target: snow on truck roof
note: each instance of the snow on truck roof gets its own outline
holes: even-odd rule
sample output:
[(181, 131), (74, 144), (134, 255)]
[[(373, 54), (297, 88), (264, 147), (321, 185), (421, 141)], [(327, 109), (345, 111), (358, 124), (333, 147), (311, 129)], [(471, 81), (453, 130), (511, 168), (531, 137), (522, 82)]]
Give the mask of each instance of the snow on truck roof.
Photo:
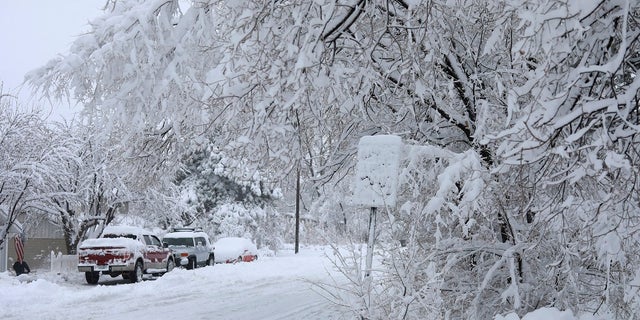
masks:
[(130, 250), (135, 250), (145, 246), (140, 242), (140, 241), (128, 238), (98, 238), (96, 239), (88, 239), (83, 241), (79, 247), (79, 249), (90, 249), (93, 247), (116, 247), (127, 248)]
[(164, 238), (182, 238), (189, 237), (204, 236), (207, 234), (201, 231), (178, 231), (176, 232), (171, 232), (164, 235)]
[(143, 228), (131, 226), (106, 226), (101, 235), (98, 239), (87, 239), (82, 242), (79, 247), (81, 249), (90, 249), (93, 247), (117, 247), (126, 248), (130, 250), (136, 250), (144, 245), (140, 236), (145, 235), (153, 235), (154, 233)]
[(154, 234), (154, 233), (143, 228), (131, 226), (108, 226), (104, 228), (103, 234), (112, 234), (116, 235), (127, 234), (131, 234), (135, 235), (142, 234)]

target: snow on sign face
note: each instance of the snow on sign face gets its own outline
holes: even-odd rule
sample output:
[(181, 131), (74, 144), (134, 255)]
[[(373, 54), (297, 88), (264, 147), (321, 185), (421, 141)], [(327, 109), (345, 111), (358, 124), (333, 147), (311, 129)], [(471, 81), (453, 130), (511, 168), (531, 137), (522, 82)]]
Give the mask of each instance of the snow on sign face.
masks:
[(356, 170), (356, 176), (354, 186), (354, 197), (353, 202), (358, 205), (374, 207), (394, 206), (396, 201), (396, 194), (399, 164), (403, 144), (400, 136), (390, 135), (379, 135), (375, 136), (366, 136), (361, 138), (359, 142)]

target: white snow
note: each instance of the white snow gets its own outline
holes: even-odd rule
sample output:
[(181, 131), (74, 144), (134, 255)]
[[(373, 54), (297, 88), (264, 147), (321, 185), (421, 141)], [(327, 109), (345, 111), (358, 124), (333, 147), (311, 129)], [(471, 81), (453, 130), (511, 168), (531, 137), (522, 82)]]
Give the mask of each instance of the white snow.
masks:
[(79, 272), (58, 275), (51, 273), (30, 274), (16, 277), (7, 272), (0, 274), (0, 319), (6, 320), (21, 319), (142, 319), (307, 319), (352, 319), (353, 315), (321, 296), (313, 283), (332, 282), (332, 278), (338, 275), (325, 255), (328, 249), (319, 247), (303, 248), (297, 256), (289, 250), (281, 251), (273, 257), (261, 256), (260, 260), (248, 263), (223, 264), (191, 270), (177, 269), (157, 279), (130, 284), (120, 277), (101, 276), (99, 285), (93, 286), (85, 283), (83, 274)]
[(396, 197), (399, 165), (403, 148), (403, 144), (401, 138), (395, 135), (377, 135), (375, 136), (365, 136), (360, 139), (358, 147), (358, 161), (356, 165), (356, 175), (354, 183), (354, 195), (353, 200), (355, 204), (372, 207), (395, 206)]
[(88, 239), (83, 241), (78, 249), (82, 249), (98, 247), (125, 248), (132, 250), (138, 250), (145, 245), (140, 241), (128, 238), (100, 238), (96, 239)]
[(236, 237), (225, 237), (217, 240), (214, 244), (214, 248), (215, 258), (216, 262), (224, 262), (228, 260), (233, 260), (240, 256), (245, 254), (245, 250), (249, 252), (246, 255), (252, 254), (254, 255), (258, 254), (256, 246), (248, 239)]
[(144, 229), (132, 226), (106, 226), (103, 232), (104, 235), (108, 234), (115, 235), (136, 235), (147, 234), (151, 234), (153, 233)]
[[(145, 234), (152, 234), (151, 232), (138, 227), (128, 226), (109, 226), (104, 229), (103, 234), (100, 238), (90, 239), (83, 240), (78, 249), (83, 249), (99, 247), (122, 248), (126, 248), (130, 250), (140, 250), (144, 245), (138, 237)], [(134, 236), (137, 239), (133, 239)]]
[(520, 318), (514, 313), (504, 316), (496, 316), (494, 320), (579, 320), (577, 319), (584, 320), (597, 319), (591, 316), (575, 317), (571, 311), (561, 311), (555, 308), (541, 308), (532, 312), (531, 312)]
[(177, 232), (172, 232), (165, 234), (163, 238), (188, 238), (201, 237), (205, 237), (206, 233), (199, 231), (175, 231)]

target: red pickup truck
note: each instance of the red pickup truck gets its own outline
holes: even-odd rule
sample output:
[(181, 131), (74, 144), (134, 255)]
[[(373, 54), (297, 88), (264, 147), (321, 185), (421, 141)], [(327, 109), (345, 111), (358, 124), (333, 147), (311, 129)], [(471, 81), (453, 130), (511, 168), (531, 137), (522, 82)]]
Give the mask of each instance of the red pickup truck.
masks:
[(97, 284), (100, 274), (107, 274), (113, 277), (121, 276), (133, 283), (141, 281), (144, 274), (160, 275), (172, 270), (175, 266), (174, 259), (170, 249), (166, 248), (161, 242), (158, 237), (151, 232), (141, 228), (125, 226), (107, 226), (98, 239), (88, 239), (82, 242), (77, 250), (79, 259), (78, 270), (85, 273), (86, 283)]

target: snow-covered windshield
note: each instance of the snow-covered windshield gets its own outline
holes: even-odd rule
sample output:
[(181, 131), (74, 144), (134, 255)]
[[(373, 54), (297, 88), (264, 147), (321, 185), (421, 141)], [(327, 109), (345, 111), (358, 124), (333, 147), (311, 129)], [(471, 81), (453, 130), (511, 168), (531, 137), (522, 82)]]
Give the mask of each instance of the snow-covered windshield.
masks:
[(193, 247), (194, 243), (193, 238), (165, 238), (164, 237), (163, 242), (168, 244), (170, 246), (182, 246)]
[(128, 238), (136, 240), (137, 238), (137, 236), (132, 234), (105, 234), (101, 237), (104, 238)]

